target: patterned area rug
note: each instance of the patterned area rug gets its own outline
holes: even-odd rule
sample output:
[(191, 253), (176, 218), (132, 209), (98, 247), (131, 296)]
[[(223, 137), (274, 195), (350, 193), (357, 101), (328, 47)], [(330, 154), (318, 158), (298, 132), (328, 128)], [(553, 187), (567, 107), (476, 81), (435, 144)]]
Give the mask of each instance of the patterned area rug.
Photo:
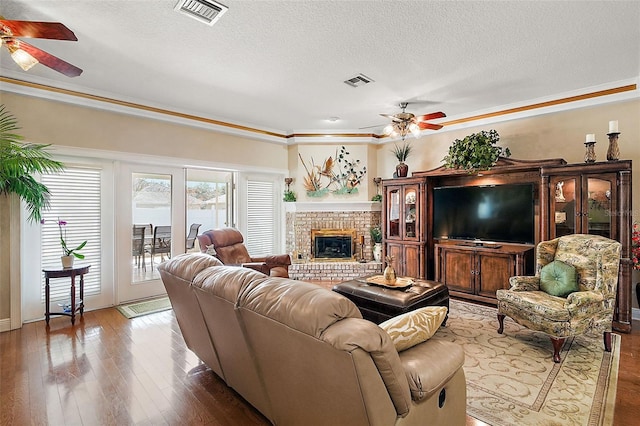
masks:
[(158, 312), (164, 311), (172, 308), (171, 304), (168, 297), (159, 298), (122, 305), (116, 307), (119, 312), (129, 319)]
[(497, 334), (496, 309), (452, 300), (447, 327), (441, 327), (432, 339), (443, 339), (456, 342), (464, 346), (466, 359), (464, 367), (467, 383), (467, 414), (491, 425), (612, 425), (620, 349), (620, 336), (612, 334), (613, 346), (611, 353), (605, 352), (601, 336), (594, 337), (580, 336), (567, 340), (561, 353), (561, 363), (555, 364), (552, 359), (552, 348), (550, 340), (546, 335), (526, 329), (506, 317), (504, 335)]

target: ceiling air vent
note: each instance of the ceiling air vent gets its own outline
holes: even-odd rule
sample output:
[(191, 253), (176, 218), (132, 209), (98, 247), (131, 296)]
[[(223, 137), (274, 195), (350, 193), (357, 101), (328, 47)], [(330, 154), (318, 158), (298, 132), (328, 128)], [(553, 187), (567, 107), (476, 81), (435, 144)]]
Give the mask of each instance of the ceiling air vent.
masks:
[(180, 0), (174, 9), (188, 16), (212, 26), (229, 8), (217, 2), (208, 0)]
[(354, 77), (346, 80), (343, 82), (352, 87), (359, 87), (369, 83), (374, 82), (375, 81), (371, 79), (363, 74), (359, 74)]

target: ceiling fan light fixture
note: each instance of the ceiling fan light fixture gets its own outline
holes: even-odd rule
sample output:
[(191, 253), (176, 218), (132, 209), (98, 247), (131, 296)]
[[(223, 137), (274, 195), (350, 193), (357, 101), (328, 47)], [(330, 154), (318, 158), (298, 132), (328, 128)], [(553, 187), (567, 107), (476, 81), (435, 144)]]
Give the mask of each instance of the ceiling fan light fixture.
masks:
[(10, 53), (13, 60), (25, 71), (27, 71), (40, 62), (31, 55), (25, 51), (12, 45), (13, 44), (7, 44), (7, 47)]
[(412, 122), (409, 126), (409, 129), (415, 138), (419, 138), (420, 136), (421, 131), (418, 125), (417, 124)]

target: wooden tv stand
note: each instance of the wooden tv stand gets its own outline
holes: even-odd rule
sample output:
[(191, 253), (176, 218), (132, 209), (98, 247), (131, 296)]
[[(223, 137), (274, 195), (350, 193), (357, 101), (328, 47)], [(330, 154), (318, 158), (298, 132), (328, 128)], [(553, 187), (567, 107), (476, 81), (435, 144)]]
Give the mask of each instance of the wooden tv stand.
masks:
[(446, 284), (452, 296), (494, 304), (497, 304), (496, 290), (509, 288), (509, 277), (516, 275), (531, 275), (533, 271), (533, 260), (534, 246), (521, 244), (494, 244), (466, 242), (447, 242), (434, 245), (435, 280)]

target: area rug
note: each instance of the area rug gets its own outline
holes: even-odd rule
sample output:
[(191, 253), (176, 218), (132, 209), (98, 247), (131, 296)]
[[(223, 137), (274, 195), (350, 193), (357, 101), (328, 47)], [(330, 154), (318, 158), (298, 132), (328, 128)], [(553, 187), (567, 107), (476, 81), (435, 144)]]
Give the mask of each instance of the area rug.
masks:
[(131, 303), (130, 304), (120, 305), (115, 308), (126, 317), (130, 319), (167, 310), (172, 308), (171, 304), (168, 297), (163, 297), (154, 299)]
[(524, 328), (506, 317), (504, 335), (497, 334), (498, 325), (495, 308), (483, 306), (452, 300), (449, 317), (446, 327), (441, 327), (432, 339), (443, 339), (461, 344), (466, 352), (464, 368), (467, 382), (467, 414), (490, 425), (612, 425), (620, 349), (620, 336), (613, 334), (612, 353), (604, 352), (601, 336), (581, 336), (568, 339), (561, 353), (561, 362), (557, 364), (552, 361), (552, 345), (547, 335)]

